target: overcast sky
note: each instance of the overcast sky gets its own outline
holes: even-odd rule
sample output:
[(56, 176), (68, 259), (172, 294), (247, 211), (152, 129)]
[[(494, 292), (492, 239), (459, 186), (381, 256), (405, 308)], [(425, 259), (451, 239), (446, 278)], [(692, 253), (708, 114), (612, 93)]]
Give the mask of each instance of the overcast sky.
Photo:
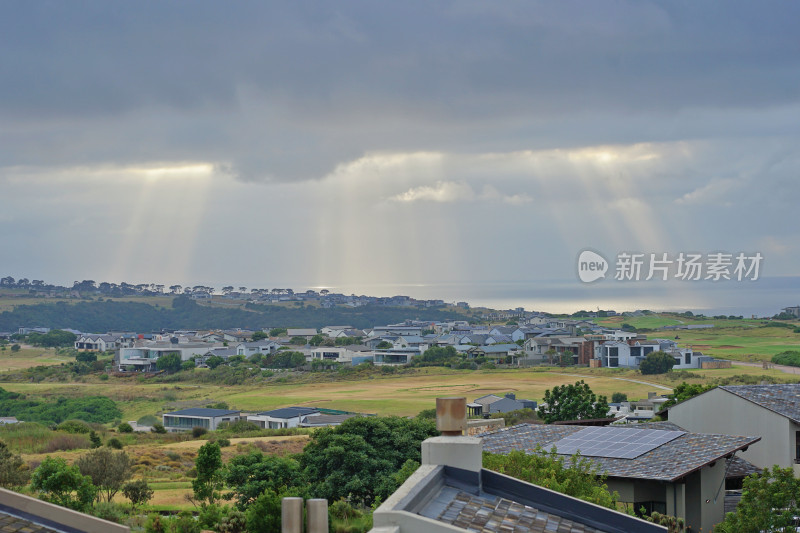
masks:
[(221, 285), (365, 288), (381, 285), (574, 280), (576, 255), (587, 246), (611, 257), (621, 250), (650, 252), (762, 252), (764, 276), (797, 276), (800, 259), (797, 207), (800, 202), (800, 2), (529, 1), (369, 2), (4, 2), (0, 10), (0, 274), (69, 284), (79, 279)]

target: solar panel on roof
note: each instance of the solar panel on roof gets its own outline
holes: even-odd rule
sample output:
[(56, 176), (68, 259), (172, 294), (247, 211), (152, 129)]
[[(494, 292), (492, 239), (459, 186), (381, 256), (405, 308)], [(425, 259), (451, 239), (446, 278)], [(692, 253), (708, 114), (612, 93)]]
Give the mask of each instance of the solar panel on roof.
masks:
[(643, 430), (612, 427), (589, 427), (574, 433), (554, 443), (558, 454), (567, 455), (572, 455), (579, 452), (584, 456), (629, 459), (633, 459), (679, 437), (686, 433), (682, 431), (652, 430)]

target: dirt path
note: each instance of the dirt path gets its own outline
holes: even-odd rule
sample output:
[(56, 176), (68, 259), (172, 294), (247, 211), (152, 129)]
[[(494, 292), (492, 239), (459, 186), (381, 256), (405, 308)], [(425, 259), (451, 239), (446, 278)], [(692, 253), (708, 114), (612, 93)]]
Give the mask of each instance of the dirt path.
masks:
[[(785, 373), (790, 374), (800, 375), (800, 368), (791, 366), (781, 365), (772, 365), (771, 368), (778, 370)], [(738, 361), (732, 361), (732, 366), (745, 366), (752, 367), (763, 368), (762, 363), (757, 363)]]
[(603, 378), (612, 379), (630, 382), (640, 384), (647, 386), (651, 386), (663, 390), (670, 391), (674, 390), (672, 388), (654, 383), (626, 378), (613, 377), (607, 376), (598, 376), (575, 374), (560, 373), (556, 373), (556, 374), (575, 377), (592, 379), (593, 378)]

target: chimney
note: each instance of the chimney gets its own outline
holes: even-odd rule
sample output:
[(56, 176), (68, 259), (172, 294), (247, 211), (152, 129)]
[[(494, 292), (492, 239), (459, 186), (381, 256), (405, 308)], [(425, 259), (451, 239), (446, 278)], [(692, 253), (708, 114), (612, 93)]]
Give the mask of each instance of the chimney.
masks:
[(463, 435), (467, 427), (466, 412), (466, 397), (436, 399), (437, 428), (443, 435), (426, 439), (422, 444), (422, 465), (441, 465), (453, 467), (475, 472), (479, 472), (482, 467), (482, 439)]

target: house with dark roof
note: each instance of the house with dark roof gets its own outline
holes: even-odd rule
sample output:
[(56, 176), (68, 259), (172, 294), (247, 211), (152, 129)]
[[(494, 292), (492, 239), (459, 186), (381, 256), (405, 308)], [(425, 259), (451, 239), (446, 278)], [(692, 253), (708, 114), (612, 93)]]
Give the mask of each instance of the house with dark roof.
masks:
[(218, 429), (220, 423), (225, 422), (235, 422), (241, 420), (241, 412), (236, 410), (230, 410), (206, 408), (191, 408), (163, 414), (162, 419), (163, 425), (168, 432), (190, 431), (195, 427), (201, 427), (211, 431)]
[(360, 415), (349, 413), (351, 414), (312, 414), (301, 417), (299, 425), (301, 427), (325, 427), (342, 425), (340, 424), (346, 420)]
[(673, 422), (691, 431), (705, 431), (729, 435), (743, 433), (763, 436), (760, 444), (742, 455), (743, 458), (761, 468), (769, 468), (775, 464), (784, 467), (793, 467), (796, 476), (800, 476), (800, 383), (788, 384), (723, 386), (712, 389), (671, 407), (664, 414)]
[(482, 446), (480, 438), (461, 435), (459, 431), (449, 431), (457, 426), (466, 427), (466, 420), (453, 417), (442, 426), (437, 418), (437, 427), (446, 434), (425, 440), (422, 444), (422, 464), (404, 483), (374, 511), (372, 533), (437, 533), (474, 531), (483, 532), (496, 532), (649, 533), (666, 532), (666, 528), (614, 510), (603, 507), (492, 471), (482, 468)]
[(260, 412), (256, 414), (247, 416), (247, 420), (257, 424), (264, 429), (276, 429), (298, 427), (301, 425), (301, 421), (320, 416), (319, 410), (315, 408), (296, 406), (276, 409), (270, 411)]
[(483, 435), (483, 451), (505, 454), (518, 449), (532, 455), (556, 447), (558, 455), (570, 456), (577, 452), (591, 460), (599, 473), (605, 474), (609, 490), (618, 492), (621, 502), (630, 503), (636, 511), (643, 507), (649, 512), (655, 511), (683, 518), (693, 530), (710, 531), (713, 526), (724, 519), (724, 508), (726, 473), (739, 451), (746, 450), (761, 439), (758, 437), (689, 433), (671, 423), (655, 423), (628, 426), (590, 427), (575, 425), (543, 425), (521, 424)]

